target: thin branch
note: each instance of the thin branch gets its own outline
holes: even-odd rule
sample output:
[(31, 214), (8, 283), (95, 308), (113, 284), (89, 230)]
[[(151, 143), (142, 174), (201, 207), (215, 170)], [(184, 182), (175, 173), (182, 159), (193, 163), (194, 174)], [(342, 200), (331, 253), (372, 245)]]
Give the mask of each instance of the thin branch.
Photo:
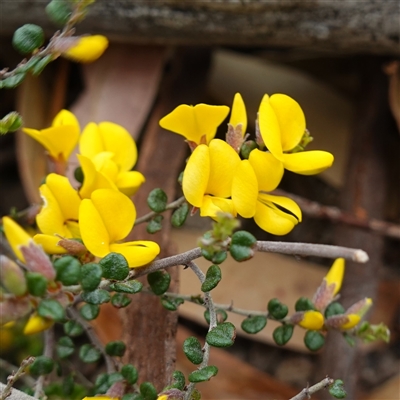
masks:
[(310, 387), (305, 388), (298, 394), (290, 399), (288, 400), (299, 400), (310, 399), (312, 394), (313, 394), (332, 385), (334, 382), (334, 380), (328, 377), (327, 377), (318, 383)]
[(336, 207), (322, 205), (317, 202), (309, 200), (300, 196), (289, 193), (282, 190), (277, 190), (273, 193), (293, 199), (300, 207), (303, 213), (311, 217), (316, 218), (328, 219), (334, 222), (340, 223), (359, 228), (369, 230), (380, 235), (400, 239), (400, 225), (376, 219), (360, 218), (352, 214), (343, 211)]
[[(2, 370), (12, 375), (12, 374), (20, 368), (12, 364), (6, 360), (1, 358), (0, 359), (0, 370)], [(32, 387), (35, 385), (36, 381), (29, 375), (23, 373), (19, 375), (19, 379), (24, 382), (26, 386)]]
[[(55, 342), (54, 333), (54, 327), (51, 327), (44, 332), (44, 350), (43, 354), (45, 357), (52, 358), (53, 356)], [(43, 386), (45, 381), (45, 375), (40, 375), (36, 383), (35, 389), (34, 396), (35, 399), (41, 398), (44, 394), (43, 390)]]
[(35, 400), (34, 397), (33, 397), (18, 390), (14, 388), (12, 388), (12, 390), (8, 395), (7, 397), (3, 397), (7, 386), (0, 382), (0, 392), (2, 397), (0, 397), (1, 400), (7, 399), (8, 400)]

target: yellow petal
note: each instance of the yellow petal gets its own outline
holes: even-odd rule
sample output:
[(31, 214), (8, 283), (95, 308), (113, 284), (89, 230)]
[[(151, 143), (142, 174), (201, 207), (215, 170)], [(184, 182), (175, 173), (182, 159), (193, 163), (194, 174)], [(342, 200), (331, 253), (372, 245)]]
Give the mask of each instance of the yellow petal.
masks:
[(308, 175), (312, 175), (317, 174), (328, 168), (333, 164), (334, 158), (332, 154), (328, 152), (322, 151), (306, 151), (297, 153), (289, 154), (282, 154), (282, 161), (285, 168), (291, 171), (299, 174)]
[(204, 104), (199, 104), (195, 106), (181, 105), (177, 107), (170, 113), (161, 119), (159, 123), (161, 127), (183, 136), (188, 140), (200, 144), (201, 137), (205, 135), (207, 143), (214, 137), (218, 126), (224, 121), (229, 112), (229, 107), (225, 106), (215, 106)]
[(282, 147), (283, 151), (287, 151), (291, 150), (298, 145), (305, 132), (306, 127), (305, 116), (299, 104), (292, 98), (284, 94), (275, 94), (270, 97), (269, 102), (274, 111), (279, 123), (280, 129)]
[(206, 192), (207, 194), (211, 194), (218, 197), (226, 198), (231, 196), (232, 182), (234, 176), (237, 168), (240, 163), (240, 157), (233, 148), (224, 141), (218, 139), (214, 139), (209, 143), (210, 163), (210, 170)]
[(264, 96), (259, 108), (258, 119), (260, 132), (264, 143), (269, 151), (279, 160), (281, 160), (282, 154), (281, 134), (280, 129), (279, 122), (274, 110), (270, 104), (268, 96)]
[(256, 207), (258, 194), (258, 184), (256, 175), (249, 161), (247, 160), (242, 160), (239, 165), (234, 176), (232, 186), (232, 198), (234, 206), (239, 215), (245, 218), (249, 218), (253, 217), (256, 211)]
[(94, 61), (98, 59), (104, 52), (108, 46), (108, 40), (105, 36), (99, 35), (93, 35), (91, 36), (84, 36), (80, 37), (76, 44), (70, 49), (63, 53), (63, 57), (64, 56), (75, 61), (83, 63), (89, 63)]
[(98, 125), (93, 122), (89, 122), (85, 127), (81, 135), (79, 142), (79, 150), (82, 155), (88, 158), (92, 158), (96, 155), (104, 151), (106, 151)]
[(44, 318), (35, 313), (29, 318), (29, 319), (26, 325), (25, 325), (23, 333), (26, 335), (29, 335), (38, 333), (48, 329), (49, 328), (54, 324), (54, 321), (50, 319)]
[(235, 127), (239, 124), (243, 125), (242, 126), (242, 133), (243, 137), (246, 132), (247, 128), (247, 115), (245, 105), (241, 95), (237, 92), (234, 97), (231, 113), (231, 116), (229, 122), (233, 127)]
[(236, 216), (236, 212), (234, 208), (233, 202), (231, 199), (227, 199), (206, 195), (205, 195), (203, 199), (203, 203), (200, 209), (200, 215), (203, 217), (210, 217), (215, 219), (218, 213), (227, 213)]
[(78, 131), (79, 133), (80, 129), (80, 126), (78, 121), (75, 115), (71, 112), (65, 109), (63, 109), (56, 115), (52, 122), (52, 127), (65, 126), (74, 126)]
[(320, 312), (316, 311), (310, 310), (304, 312), (303, 319), (297, 324), (299, 325), (305, 329), (312, 330), (319, 330), (323, 327), (324, 323), (324, 318), (323, 316)]
[(205, 145), (199, 145), (193, 152), (188, 161), (183, 174), (182, 189), (185, 197), (190, 204), (199, 208), (202, 206), (203, 198), (206, 192), (210, 171), (210, 156), (209, 147)]
[(18, 224), (12, 219), (10, 217), (4, 216), (2, 220), (3, 220), (3, 226), (5, 235), (13, 251), (19, 260), (25, 263), (25, 260), (19, 248), (22, 245), (27, 245), (31, 239), (31, 236)]
[(282, 162), (277, 159), (269, 152), (263, 152), (257, 149), (256, 149), (251, 152), (249, 157), (249, 161), (253, 168), (255, 172), (258, 181), (259, 191), (268, 192), (275, 190), (281, 181), (284, 173), (284, 168)]
[(345, 323), (340, 326), (341, 331), (342, 330), (346, 330), (354, 328), (360, 322), (361, 318), (359, 315), (355, 314), (350, 314), (345, 316), (348, 318), (348, 322)]
[(327, 286), (334, 285), (335, 285), (335, 289), (334, 290), (333, 295), (335, 295), (340, 291), (342, 284), (345, 268), (345, 262), (344, 258), (339, 258), (335, 260), (328, 273), (325, 277), (324, 279), (326, 280)]
[(117, 178), (119, 170), (118, 165), (112, 160), (114, 155), (112, 152), (106, 152), (106, 151), (97, 154), (91, 159), (96, 169), (96, 171), (100, 172), (111, 181), (114, 182)]
[(118, 244), (110, 244), (110, 251), (122, 254), (127, 260), (128, 264), (130, 268), (134, 268), (143, 266), (153, 261), (160, 252), (160, 248), (158, 244), (154, 242), (150, 241), (135, 241)]
[(42, 246), (45, 253), (50, 254), (63, 254), (67, 253), (67, 250), (62, 247), (58, 245), (58, 243), (61, 239), (57, 236), (44, 234), (38, 234), (33, 237), (34, 242)]
[(123, 172), (119, 173), (115, 182), (117, 187), (121, 192), (130, 197), (135, 194), (140, 187), (145, 181), (145, 177), (140, 172), (134, 171), (129, 171), (127, 172)]

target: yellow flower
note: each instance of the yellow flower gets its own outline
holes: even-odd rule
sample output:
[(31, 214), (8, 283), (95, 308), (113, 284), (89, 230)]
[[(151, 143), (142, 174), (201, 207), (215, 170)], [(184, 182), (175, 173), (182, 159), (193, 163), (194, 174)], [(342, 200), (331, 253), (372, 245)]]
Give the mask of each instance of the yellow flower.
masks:
[(218, 126), (222, 123), (229, 113), (229, 107), (225, 106), (215, 106), (204, 104), (199, 104), (195, 106), (187, 105), (180, 105), (177, 107), (170, 113), (161, 119), (159, 123), (161, 127), (165, 129), (181, 135), (185, 137), (187, 141), (199, 144), (207, 144), (214, 138)]
[(99, 35), (93, 35), (89, 36), (83, 36), (78, 38), (74, 38), (74, 44), (67, 50), (61, 54), (65, 57), (78, 62), (85, 63), (89, 63), (94, 61), (98, 59), (104, 52), (108, 46), (108, 40), (105, 36)]
[(85, 246), (93, 254), (98, 257), (103, 257), (112, 252), (120, 253), (126, 258), (130, 268), (139, 267), (147, 264), (152, 261), (159, 254), (160, 249), (157, 243), (150, 241), (138, 241), (118, 243), (128, 235), (133, 227), (136, 216), (135, 206), (129, 198), (120, 192), (110, 189), (100, 189), (93, 192), (90, 199), (86, 199), (82, 200), (79, 211), (79, 223), (81, 235)]
[(341, 288), (344, 275), (345, 267), (345, 262), (344, 258), (339, 258), (335, 260), (328, 273), (325, 277), (324, 279), (326, 282), (328, 288), (330, 285), (334, 285), (333, 296), (334, 296), (339, 292)]
[(324, 316), (318, 311), (311, 310), (303, 312), (302, 319), (298, 322), (298, 326), (299, 325), (305, 329), (312, 330), (319, 330), (323, 327), (324, 323)]
[(5, 235), (13, 251), (19, 260), (25, 263), (25, 259), (20, 249), (21, 245), (28, 245), (32, 239), (30, 235), (18, 224), (14, 220), (9, 217), (5, 216), (3, 219), (3, 226)]
[(261, 135), (264, 142), (268, 149), (276, 159), (282, 162), (284, 168), (299, 174), (308, 175), (312, 175), (321, 172), (332, 165), (334, 159), (331, 153), (323, 151), (307, 151), (289, 154), (286, 153), (295, 148), (300, 142), (306, 130), (306, 124), (304, 114), (300, 106), (295, 100), (288, 96), (283, 94), (275, 94), (270, 97), (266, 94), (263, 98), (259, 110), (259, 126)]
[(236, 215), (231, 198), (231, 193), (232, 181), (237, 167), (240, 163), (240, 159), (237, 153), (224, 141), (217, 139), (212, 139), (208, 146), (204, 144), (197, 146), (190, 157), (184, 171), (182, 185), (183, 193), (190, 204), (200, 209), (201, 215), (215, 217), (218, 212), (224, 212)]
[(27, 128), (24, 128), (23, 131), (43, 145), (54, 160), (67, 161), (72, 151), (78, 142), (80, 130), (78, 121), (72, 113), (66, 110), (61, 110), (54, 119), (50, 128), (39, 130)]
[(276, 235), (284, 235), (291, 231), (301, 220), (302, 216), (301, 211), (297, 204), (291, 199), (281, 196), (276, 196), (268, 194), (268, 192), (275, 189), (279, 183), (282, 176), (283, 170), (278, 168), (280, 163), (269, 153), (253, 150), (250, 154), (249, 160), (242, 160), (237, 169), (232, 184), (232, 198), (234, 206), (238, 214), (246, 218), (253, 218), (259, 227), (266, 231)]
[(240, 130), (241, 130), (242, 138), (246, 132), (247, 126), (247, 115), (245, 105), (243, 100), (240, 94), (236, 93), (234, 97), (234, 99), (232, 107), (231, 116), (229, 122), (229, 124), (233, 126), (234, 129), (240, 125), (241, 125)]
[(25, 325), (23, 333), (26, 335), (29, 335), (38, 333), (48, 329), (49, 328), (54, 324), (54, 321), (50, 319), (44, 318), (39, 315), (35, 313), (30, 316), (30, 317), (26, 325)]

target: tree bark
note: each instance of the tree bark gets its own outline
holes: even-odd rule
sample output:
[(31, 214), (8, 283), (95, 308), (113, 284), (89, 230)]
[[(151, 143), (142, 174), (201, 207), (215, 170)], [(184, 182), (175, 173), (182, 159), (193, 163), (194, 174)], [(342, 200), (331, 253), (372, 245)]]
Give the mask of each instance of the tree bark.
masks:
[[(400, 3), (396, 1), (368, 0), (356, 0), (336, 1), (314, 0), (305, 1), (297, 0), (224, 0), (214, 1), (192, 0), (163, 0), (153, 1), (131, 0), (98, 0), (90, 9), (88, 17), (78, 28), (80, 32), (102, 33), (117, 41), (158, 44), (257, 46), (270, 46), (288, 48), (299, 48), (327, 52), (384, 54), (391, 55), (400, 55)], [(47, 3), (42, 0), (29, 0), (9, 1), (1, 0), (0, 12), (3, 16), (0, 28), (0, 35), (10, 35), (20, 26), (25, 23), (35, 23), (44, 27), (48, 33), (54, 32), (54, 27), (45, 15), (44, 8)]]

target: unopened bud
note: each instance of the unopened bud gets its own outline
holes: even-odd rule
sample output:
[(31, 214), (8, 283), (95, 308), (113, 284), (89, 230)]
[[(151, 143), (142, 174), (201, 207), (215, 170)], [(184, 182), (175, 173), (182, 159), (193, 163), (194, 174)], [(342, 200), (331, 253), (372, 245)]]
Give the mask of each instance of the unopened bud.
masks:
[(18, 320), (19, 318), (23, 317), (31, 311), (31, 305), (30, 301), (26, 298), (20, 298), (16, 299), (6, 299), (0, 302), (0, 320), (2, 325), (3, 325), (9, 322)]
[(87, 249), (83, 244), (76, 240), (70, 239), (61, 239), (57, 244), (67, 250), (68, 253), (74, 255), (81, 255), (88, 251), (87, 250)]
[(31, 241), (27, 246), (21, 246), (20, 249), (25, 259), (26, 265), (28, 270), (32, 272), (36, 272), (40, 273), (49, 281), (53, 281), (56, 276), (56, 272), (48, 256), (44, 252), (41, 246), (38, 245)]
[(5, 289), (9, 292), (17, 296), (21, 296), (25, 294), (27, 290), (27, 285), (25, 277), (23, 272), (21, 268), (13, 261), (4, 255), (0, 255), (0, 274), (1, 282)]
[(319, 330), (323, 328), (324, 322), (324, 317), (320, 312), (316, 311), (308, 310), (310, 311), (299, 312), (295, 313), (290, 319), (290, 322), (299, 325), (305, 329), (312, 330)]
[(28, 335), (29, 335), (38, 333), (48, 329), (49, 328), (54, 324), (54, 321), (50, 319), (42, 317), (35, 313), (33, 314), (32, 314), (24, 328), (23, 334)]

